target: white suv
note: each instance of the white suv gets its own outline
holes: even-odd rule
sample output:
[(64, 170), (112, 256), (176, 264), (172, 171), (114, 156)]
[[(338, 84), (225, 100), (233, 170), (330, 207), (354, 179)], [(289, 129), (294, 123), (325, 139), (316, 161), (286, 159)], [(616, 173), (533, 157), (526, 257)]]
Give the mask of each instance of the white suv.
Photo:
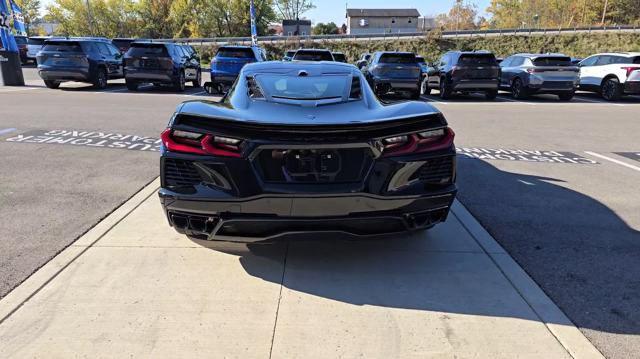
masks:
[(583, 60), (579, 63), (580, 69), (580, 83), (579, 88), (584, 91), (599, 92), (605, 100), (614, 101), (620, 99), (621, 96), (627, 94), (640, 94), (640, 53), (623, 52), (621, 53), (606, 53), (593, 55)]

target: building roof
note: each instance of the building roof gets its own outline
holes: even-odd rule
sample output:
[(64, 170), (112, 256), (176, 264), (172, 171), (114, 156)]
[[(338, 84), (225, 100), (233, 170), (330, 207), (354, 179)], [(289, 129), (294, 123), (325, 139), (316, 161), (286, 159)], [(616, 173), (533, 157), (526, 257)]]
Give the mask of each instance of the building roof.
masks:
[(285, 19), (282, 21), (282, 25), (284, 26), (288, 26), (305, 25), (310, 26), (311, 24), (311, 20), (302, 19), (298, 20), (292, 19)]
[(347, 9), (347, 17), (419, 17), (420, 15), (417, 9)]

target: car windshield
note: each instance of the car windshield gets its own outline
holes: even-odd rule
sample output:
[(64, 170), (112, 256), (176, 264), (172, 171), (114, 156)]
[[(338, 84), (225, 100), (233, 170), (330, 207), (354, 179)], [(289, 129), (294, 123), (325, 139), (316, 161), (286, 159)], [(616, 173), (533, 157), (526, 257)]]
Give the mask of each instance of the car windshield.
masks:
[(497, 64), (495, 56), (492, 54), (462, 54), (459, 59), (458, 64), (463, 65), (476, 65), (474, 64), (483, 65), (495, 65)]
[(414, 54), (406, 53), (397, 53), (393, 54), (389, 53), (390, 54), (381, 54), (379, 63), (388, 63), (409, 64), (416, 64), (416, 58)]
[(45, 43), (45, 44), (42, 50), (44, 51), (67, 52), (82, 52), (82, 48), (78, 42), (70, 42), (66, 41), (62, 42), (55, 42), (49, 41)]
[(255, 75), (255, 77), (263, 92), (271, 97), (276, 98), (299, 100), (317, 100), (341, 98), (345, 92), (348, 82), (349, 77), (345, 75), (302, 76), (287, 76), (267, 74)]
[(300, 50), (295, 53), (294, 60), (307, 61), (334, 61), (332, 54), (328, 51), (312, 51)]
[(46, 39), (36, 39), (30, 38), (27, 40), (27, 44), (30, 45), (43, 45)]
[(224, 47), (217, 50), (216, 57), (239, 58), (253, 58), (255, 53), (249, 48), (224, 48)]
[(154, 57), (169, 56), (166, 47), (162, 44), (139, 44), (133, 43), (130, 49), (128, 50), (127, 55), (133, 57), (141, 56)]
[(573, 66), (572, 62), (570, 57), (559, 57), (555, 56), (553, 57), (539, 57), (534, 60), (533, 63), (536, 66)]

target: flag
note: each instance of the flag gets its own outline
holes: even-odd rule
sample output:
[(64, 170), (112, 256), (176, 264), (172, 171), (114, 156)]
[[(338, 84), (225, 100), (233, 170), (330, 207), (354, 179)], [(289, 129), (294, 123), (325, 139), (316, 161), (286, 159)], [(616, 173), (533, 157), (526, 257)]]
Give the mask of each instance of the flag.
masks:
[(257, 46), (257, 35), (256, 18), (255, 11), (254, 0), (250, 0), (250, 8), (251, 28), (251, 40), (252, 46)]
[(13, 14), (14, 24), (14, 28), (16, 31), (17, 35), (21, 35), (25, 36), (27, 35), (25, 27), (24, 18), (21, 10), (17, 4), (12, 0), (8, 0), (11, 7), (11, 10)]
[(4, 50), (11, 52), (19, 52), (18, 47), (13, 36), (9, 27), (9, 19), (10, 13), (5, 0), (0, 0), (0, 44)]

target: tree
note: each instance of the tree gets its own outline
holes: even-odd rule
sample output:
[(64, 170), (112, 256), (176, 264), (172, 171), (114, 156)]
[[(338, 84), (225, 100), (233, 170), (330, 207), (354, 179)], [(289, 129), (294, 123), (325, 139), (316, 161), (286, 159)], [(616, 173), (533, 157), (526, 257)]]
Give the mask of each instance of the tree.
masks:
[(300, 15), (311, 9), (315, 8), (311, 0), (275, 0), (275, 7), (279, 15), (282, 19), (297, 20), (300, 18)]
[(316, 24), (311, 32), (316, 35), (334, 34), (338, 34), (340, 31), (338, 27), (334, 22), (331, 22), (326, 24), (320, 23)]
[(39, 10), (41, 5), (40, 0), (15, 0), (15, 3), (20, 7), (23, 16), (26, 29), (28, 35), (32, 35), (30, 31), (32, 24), (37, 20), (40, 15), (40, 11)]
[(461, 30), (474, 29), (477, 27), (476, 20), (478, 14), (477, 5), (460, 0), (457, 0), (456, 3), (447, 14), (441, 14), (436, 17), (437, 24), (447, 30)]

